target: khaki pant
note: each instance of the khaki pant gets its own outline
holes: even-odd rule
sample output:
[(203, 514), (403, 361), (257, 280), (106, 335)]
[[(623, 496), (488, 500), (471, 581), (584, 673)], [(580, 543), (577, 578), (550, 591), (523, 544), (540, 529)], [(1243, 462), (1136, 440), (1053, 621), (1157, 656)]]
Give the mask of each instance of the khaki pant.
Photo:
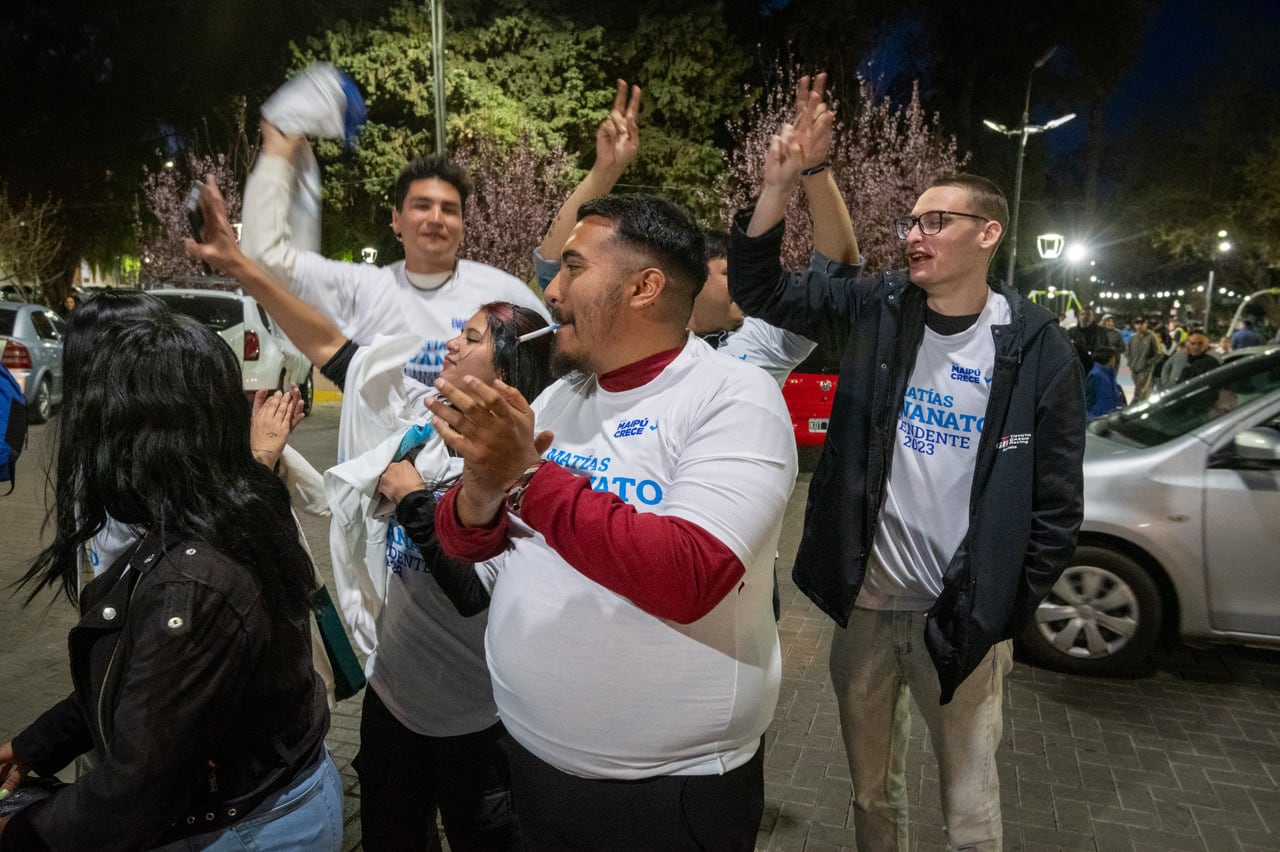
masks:
[(860, 851), (909, 850), (906, 775), (906, 755), (910, 725), (909, 696), (913, 696), (926, 722), (938, 764), (943, 816), (950, 849), (962, 850), (999, 850), (1003, 840), (995, 753), (1002, 737), (1002, 680), (1012, 666), (1010, 642), (998, 643), (960, 686), (950, 704), (940, 706), (938, 677), (924, 643), (924, 614), (906, 611), (879, 611), (854, 608), (847, 631), (836, 627), (830, 663), (854, 790), (855, 834)]

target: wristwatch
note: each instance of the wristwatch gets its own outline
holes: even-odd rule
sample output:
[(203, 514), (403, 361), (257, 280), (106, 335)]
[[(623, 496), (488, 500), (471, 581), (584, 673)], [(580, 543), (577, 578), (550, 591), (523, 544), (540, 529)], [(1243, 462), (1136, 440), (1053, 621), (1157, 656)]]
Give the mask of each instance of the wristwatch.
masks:
[(514, 515), (519, 516), (524, 495), (533, 477), (545, 462), (545, 460), (539, 460), (538, 462), (528, 467), (506, 492), (506, 502), (508, 510)]

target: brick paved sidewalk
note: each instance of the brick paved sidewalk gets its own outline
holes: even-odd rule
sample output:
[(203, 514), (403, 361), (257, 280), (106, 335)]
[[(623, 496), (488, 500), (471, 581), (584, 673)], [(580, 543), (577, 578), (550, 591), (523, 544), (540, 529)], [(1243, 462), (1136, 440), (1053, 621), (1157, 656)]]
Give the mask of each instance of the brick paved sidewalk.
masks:
[[(998, 756), (1007, 850), (1280, 850), (1280, 653), (1239, 649), (1192, 650), (1176, 644), (1160, 651), (1148, 676), (1136, 679), (1093, 679), (1062, 675), (1017, 663), (1006, 685), (1004, 739)], [(826, 852), (855, 849), (850, 810), (850, 789), (834, 699), (826, 669), (832, 626), (789, 582), (790, 558), (797, 544), (807, 482), (804, 474), (791, 501), (781, 546), (783, 681), (778, 709), (766, 740), (766, 807), (757, 849)], [(22, 608), (8, 592), (0, 592), (0, 742), (9, 737), (68, 690), (65, 636), (74, 619), (67, 604), (44, 593), (33, 607)], [(36, 550), (42, 518), (36, 452), (28, 455), (17, 493), (0, 501), (0, 587), (17, 577)], [(916, 716), (908, 759), (914, 848), (943, 849), (936, 769), (920, 718)], [(328, 740), (344, 776), (347, 849), (359, 849), (359, 787), (350, 764), (358, 744), (359, 696), (338, 706)], [(304, 424), (294, 444), (318, 464), (332, 458), (338, 407), (317, 405), (316, 415)], [(327, 564), (327, 538), (323, 522), (304, 522), (319, 561)]]

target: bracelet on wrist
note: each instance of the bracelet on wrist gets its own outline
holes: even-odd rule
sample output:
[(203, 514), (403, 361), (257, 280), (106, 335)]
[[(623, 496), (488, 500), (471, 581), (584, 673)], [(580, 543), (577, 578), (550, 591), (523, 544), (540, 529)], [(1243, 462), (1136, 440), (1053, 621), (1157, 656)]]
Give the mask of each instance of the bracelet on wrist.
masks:
[(826, 170), (830, 167), (830, 161), (825, 161), (817, 165), (804, 169), (800, 172), (801, 176), (812, 176), (820, 173)]
[(541, 460), (528, 467), (506, 492), (506, 504), (509, 511), (519, 517), (524, 496), (530, 482), (539, 469), (545, 464), (545, 460)]

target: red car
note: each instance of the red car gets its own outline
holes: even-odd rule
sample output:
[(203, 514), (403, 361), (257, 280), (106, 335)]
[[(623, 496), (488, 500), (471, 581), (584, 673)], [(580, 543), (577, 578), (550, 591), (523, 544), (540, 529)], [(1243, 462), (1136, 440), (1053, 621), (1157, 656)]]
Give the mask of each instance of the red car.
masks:
[(818, 348), (791, 373), (783, 387), (783, 395), (792, 419), (797, 445), (802, 446), (821, 446), (825, 440), (833, 401), (838, 381), (839, 354)]

